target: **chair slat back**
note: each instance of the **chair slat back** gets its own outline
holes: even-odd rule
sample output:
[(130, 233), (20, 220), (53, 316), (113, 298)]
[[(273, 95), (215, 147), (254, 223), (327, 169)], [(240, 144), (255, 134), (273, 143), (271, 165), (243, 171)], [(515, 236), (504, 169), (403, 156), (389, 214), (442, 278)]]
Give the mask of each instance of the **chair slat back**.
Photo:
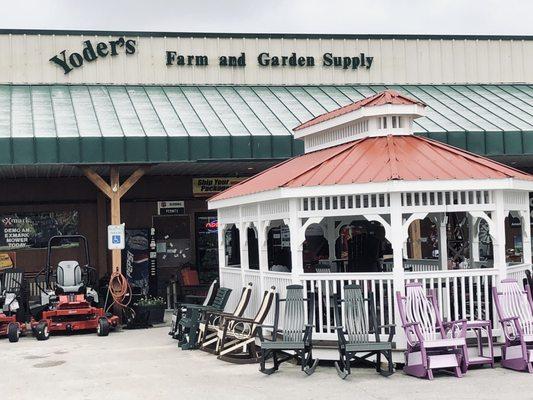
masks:
[(288, 285), (286, 289), (285, 310), (284, 317), (283, 340), (290, 342), (299, 342), (303, 341), (303, 336), (306, 322), (305, 309), (304, 305), (306, 301), (303, 295), (303, 285)]
[(23, 272), (13, 271), (8, 271), (4, 273), (4, 282), (2, 288), (6, 293), (13, 293), (18, 295), (20, 292), (23, 280)]
[(216, 296), (216, 292), (218, 287), (218, 280), (215, 279), (210, 286), (207, 294), (202, 305), (204, 306), (208, 306), (212, 305), (214, 300)]
[(253, 283), (249, 282), (243, 289), (241, 293), (241, 297), (233, 313), (233, 315), (239, 317), (243, 316), (244, 313), (249, 302), (251, 296)]
[[(521, 289), (517, 281), (513, 279), (504, 279), (500, 285), (500, 292), (498, 293), (501, 316), (503, 318), (518, 317), (524, 334), (533, 334), (533, 314), (526, 290)], [(515, 327), (511, 323), (510, 327), (514, 332), (512, 333), (516, 334)]]
[(443, 336), (437, 330), (438, 323), (437, 312), (433, 304), (427, 296), (424, 289), (420, 283), (410, 283), (406, 285), (405, 312), (407, 322), (411, 323), (418, 322), (420, 330), (425, 339), (430, 340), (440, 339)]
[(230, 295), (233, 289), (222, 287), (218, 289), (218, 290), (212, 305), (212, 307), (216, 309), (217, 310), (224, 310), (224, 306), (225, 307)]
[(344, 325), (346, 329), (347, 339), (348, 343), (365, 343), (369, 342), (369, 330), (362, 289), (359, 285), (346, 285), (344, 288)]
[(265, 320), (275, 299), (276, 293), (276, 289), (273, 285), (269, 290), (265, 292), (260, 306), (253, 320), (251, 332), (254, 333), (258, 326), (262, 324)]

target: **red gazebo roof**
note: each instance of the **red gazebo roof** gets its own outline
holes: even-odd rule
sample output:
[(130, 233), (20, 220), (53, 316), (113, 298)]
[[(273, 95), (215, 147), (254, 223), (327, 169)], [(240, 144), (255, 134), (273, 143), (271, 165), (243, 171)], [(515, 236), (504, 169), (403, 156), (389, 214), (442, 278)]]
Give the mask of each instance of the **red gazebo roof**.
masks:
[(394, 180), (410, 181), (503, 179), (510, 178), (532, 181), (533, 176), (494, 161), (424, 137), (409, 135), (388, 135), (390, 136), (369, 137), (295, 157), (279, 164), (256, 175), (211, 198), (212, 202), (262, 192), (283, 187), (290, 188), (376, 182), (384, 182)]
[(330, 112), (320, 115), (302, 124), (292, 130), (297, 131), (320, 123), (360, 109), (366, 107), (378, 106), (387, 104), (404, 105), (411, 105), (416, 104), (421, 105), (425, 105), (424, 103), (414, 100), (399, 93), (393, 90), (386, 90), (372, 96), (339, 108)]

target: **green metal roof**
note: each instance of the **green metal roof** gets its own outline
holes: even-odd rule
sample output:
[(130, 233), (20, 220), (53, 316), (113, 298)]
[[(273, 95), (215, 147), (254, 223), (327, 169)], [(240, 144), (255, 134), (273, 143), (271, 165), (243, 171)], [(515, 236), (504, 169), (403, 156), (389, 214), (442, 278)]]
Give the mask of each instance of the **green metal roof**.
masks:
[(250, 159), (285, 158), (302, 152), (303, 144), (292, 139), (292, 128), (316, 116), (389, 88), (394, 89), (428, 104), (427, 115), (415, 121), (415, 132), (484, 155), (533, 155), (533, 85), (418, 85), (384, 86), (139, 86), (83, 85), (0, 85), (0, 164), (152, 163), (215, 159)]

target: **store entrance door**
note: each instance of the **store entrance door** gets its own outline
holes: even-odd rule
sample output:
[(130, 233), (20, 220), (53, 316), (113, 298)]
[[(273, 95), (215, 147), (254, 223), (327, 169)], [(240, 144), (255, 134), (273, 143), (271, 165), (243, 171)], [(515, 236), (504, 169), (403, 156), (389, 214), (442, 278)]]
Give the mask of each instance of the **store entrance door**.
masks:
[(192, 256), (190, 234), (190, 220), (188, 215), (175, 215), (171, 216), (152, 216), (152, 224), (154, 231), (156, 246), (157, 284), (159, 295), (164, 297), (167, 284), (176, 277), (181, 268), (190, 264), (192, 260)]
[(200, 212), (195, 214), (196, 249), (196, 258), (200, 282), (208, 283), (218, 278), (218, 225), (216, 212)]

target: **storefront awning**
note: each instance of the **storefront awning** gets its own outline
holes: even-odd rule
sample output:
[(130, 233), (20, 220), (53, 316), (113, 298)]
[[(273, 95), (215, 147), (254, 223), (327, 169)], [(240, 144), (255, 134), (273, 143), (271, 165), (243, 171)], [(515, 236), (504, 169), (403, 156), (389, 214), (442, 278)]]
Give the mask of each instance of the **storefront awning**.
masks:
[(415, 121), (415, 132), (482, 155), (493, 156), (510, 156), (533, 155), (533, 85), (436, 85), (368, 86), (174, 86), (168, 87), (154, 86), (56, 85), (48, 86), (0, 85), (0, 165), (140, 163), (157, 163), (208, 160), (237, 160), (282, 159), (303, 152), (302, 142), (293, 140), (291, 130), (300, 124), (324, 113), (390, 88), (428, 105), (426, 116)]

